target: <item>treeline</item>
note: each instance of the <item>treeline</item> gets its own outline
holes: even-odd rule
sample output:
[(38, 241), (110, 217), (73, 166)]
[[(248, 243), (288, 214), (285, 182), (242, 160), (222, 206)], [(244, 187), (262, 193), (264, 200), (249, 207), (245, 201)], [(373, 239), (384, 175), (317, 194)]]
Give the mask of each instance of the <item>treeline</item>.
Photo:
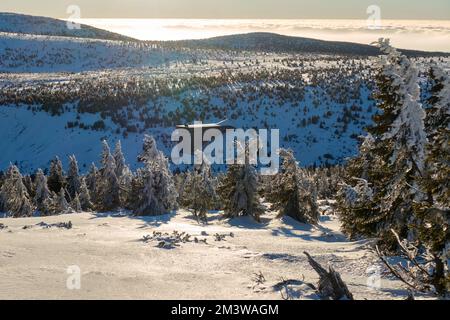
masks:
[(143, 166), (133, 173), (126, 164), (120, 141), (116, 145), (114, 152), (111, 152), (107, 142), (103, 140), (103, 148), (100, 162), (102, 166), (98, 169), (93, 163), (86, 175), (80, 175), (78, 165), (75, 156), (69, 156), (69, 166), (67, 174), (63, 170), (62, 164), (57, 156), (52, 162), (47, 177), (40, 168), (33, 177), (21, 175), (17, 166), (12, 164), (0, 180), (0, 211), (6, 212), (7, 216), (16, 217), (27, 217), (37, 214), (42, 216), (87, 211), (112, 211), (120, 208), (131, 210), (138, 215), (156, 215), (169, 212), (176, 207), (176, 192), (167, 160), (161, 151), (157, 150), (153, 137), (145, 136), (142, 154), (138, 157)]
[[(363, 122), (361, 106), (366, 98), (361, 93), (363, 88), (371, 85), (371, 79), (365, 72), (363, 63), (347, 58), (332, 65), (324, 67), (313, 66), (318, 60), (306, 61), (306, 57), (298, 57), (299, 67), (292, 68), (278, 61), (278, 65), (259, 67), (243, 71), (227, 68), (215, 75), (194, 74), (187, 77), (160, 77), (141, 75), (124, 76), (113, 72), (107, 76), (76, 75), (68, 77), (68, 81), (54, 82), (39, 82), (25, 86), (17, 86), (13, 82), (4, 84), (0, 98), (0, 105), (9, 105), (26, 106), (33, 111), (44, 111), (56, 117), (71, 110), (78, 113), (77, 119), (67, 123), (67, 128), (78, 128), (88, 130), (105, 130), (104, 120), (109, 119), (119, 127), (119, 132), (126, 138), (129, 133), (142, 132), (150, 128), (161, 126), (166, 127), (201, 119), (240, 119), (245, 114), (256, 119), (262, 109), (266, 118), (261, 120), (261, 125), (267, 125), (264, 121), (280, 108), (288, 103), (297, 110), (296, 115), (297, 123), (293, 124), (299, 128), (311, 125), (325, 126), (325, 119), (340, 111), (335, 108), (335, 104), (345, 104), (346, 108), (338, 117), (344, 132), (351, 121)], [(98, 114), (103, 118), (96, 124), (83, 123), (80, 116), (85, 113)], [(324, 105), (327, 109), (323, 115), (310, 115), (320, 105)], [(171, 99), (177, 107), (175, 110), (167, 111), (167, 99)], [(305, 101), (310, 90), (313, 97), (312, 106)], [(201, 95), (190, 95), (195, 90), (201, 91)], [(224, 105), (215, 103), (218, 99), (222, 101)], [(241, 110), (244, 104), (248, 110)], [(335, 133), (340, 135), (341, 129)]]
[(85, 176), (80, 174), (75, 156), (69, 156), (69, 167), (66, 174), (58, 157), (53, 160), (47, 176), (41, 168), (33, 175), (22, 176), (17, 166), (11, 165), (4, 175), (0, 175), (0, 212), (4, 212), (9, 217), (29, 217), (35, 215), (43, 216), (92, 211), (108, 212), (124, 209), (137, 216), (149, 216), (165, 214), (179, 208), (190, 209), (199, 222), (207, 222), (207, 212), (213, 210), (223, 210), (226, 218), (248, 215), (259, 221), (261, 215), (267, 207), (266, 201), (272, 205), (271, 210), (280, 210), (280, 216), (287, 215), (301, 222), (317, 224), (319, 217), (317, 199), (334, 196), (342, 169), (336, 168), (307, 169), (301, 168), (295, 160), (292, 151), (281, 150), (282, 165), (278, 174), (274, 176), (264, 177), (258, 174), (256, 168), (248, 163), (231, 165), (225, 173), (214, 174), (205, 158), (201, 166), (195, 166), (191, 171), (172, 173), (169, 169), (168, 159), (157, 148), (155, 139), (145, 135), (142, 152), (137, 159), (143, 166), (133, 173), (127, 165), (119, 141), (112, 152), (104, 140), (99, 169), (93, 163)]

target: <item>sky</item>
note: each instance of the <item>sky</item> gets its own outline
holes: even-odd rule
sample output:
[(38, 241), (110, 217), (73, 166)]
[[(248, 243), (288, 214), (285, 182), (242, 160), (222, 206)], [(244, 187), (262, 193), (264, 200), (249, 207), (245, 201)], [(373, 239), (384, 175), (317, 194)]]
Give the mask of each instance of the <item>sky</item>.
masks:
[(371, 5), (380, 6), (382, 19), (397, 19), (450, 20), (450, 0), (311, 0), (124, 0), (4, 0), (0, 0), (0, 12), (13, 12), (61, 18), (68, 18), (67, 8), (71, 5), (78, 5), (81, 10), (81, 18), (168, 18), (199, 19), (367, 19), (366, 9)]

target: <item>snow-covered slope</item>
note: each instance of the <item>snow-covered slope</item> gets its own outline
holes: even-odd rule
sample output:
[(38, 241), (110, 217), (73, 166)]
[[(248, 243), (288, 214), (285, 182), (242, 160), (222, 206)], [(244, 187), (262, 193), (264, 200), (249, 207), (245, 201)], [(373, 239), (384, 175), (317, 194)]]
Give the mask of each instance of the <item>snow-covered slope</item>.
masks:
[[(92, 162), (98, 160), (101, 139), (107, 138), (111, 144), (121, 138), (127, 159), (134, 169), (143, 134), (153, 134), (164, 151), (169, 154), (171, 148), (170, 135), (176, 125), (194, 121), (215, 122), (228, 118), (228, 124), (238, 128), (280, 129), (282, 147), (291, 148), (302, 165), (340, 163), (357, 152), (358, 137), (371, 122), (372, 115), (377, 111), (371, 98), (371, 86), (373, 58), (350, 55), (320, 55), (307, 53), (319, 48), (343, 53), (340, 49), (350, 50), (353, 46), (265, 34), (245, 35), (212, 39), (185, 48), (179, 43), (163, 44), (95, 39), (61, 36), (59, 22), (48, 27), (55, 32), (37, 28), (35, 33), (48, 33), (53, 35), (33, 35), (22, 33), (0, 32), (0, 151), (0, 171), (6, 168), (10, 162), (17, 162), (23, 172), (32, 172), (39, 167), (46, 168), (50, 160), (58, 154), (66, 164), (67, 155), (75, 154), (83, 170)], [(9, 16), (1, 23), (4, 31), (29, 32), (25, 27), (27, 17)], [(264, 46), (274, 46), (283, 51), (292, 47), (306, 52), (300, 54), (292, 52), (269, 53)], [(228, 50), (236, 49), (236, 45), (243, 45), (252, 51)], [(91, 130), (93, 125), (101, 120), (100, 130)], [(448, 58), (439, 58), (443, 65), (450, 65)]]
[[(0, 299), (264, 299), (280, 299), (281, 278), (294, 281), (289, 285), (289, 292), (294, 299), (319, 299), (316, 293), (300, 280), (317, 284), (318, 277), (309, 265), (302, 251), (307, 251), (324, 266), (330, 263), (341, 275), (356, 299), (404, 299), (408, 294), (400, 282), (383, 276), (379, 288), (370, 287), (368, 268), (382, 268), (378, 258), (367, 246), (367, 241), (348, 242), (339, 231), (339, 223), (335, 217), (324, 216), (319, 227), (301, 224), (288, 218), (281, 220), (275, 219), (274, 213), (269, 213), (263, 217), (264, 223), (258, 224), (247, 218), (239, 218), (232, 221), (219, 220), (217, 214), (210, 214), (208, 225), (198, 225), (189, 213), (181, 211), (176, 214), (154, 217), (140, 218), (116, 215), (82, 214), (42, 218), (0, 219), (7, 229), (0, 230)], [(192, 242), (184, 243), (173, 249), (157, 249), (157, 241), (142, 242), (143, 236), (150, 235), (155, 231), (169, 233), (176, 231), (190, 233)], [(81, 290), (67, 290), (68, 267), (78, 266), (81, 273)], [(44, 228), (35, 225), (43, 221), (48, 224), (72, 221), (73, 229)], [(260, 271), (266, 279), (265, 283), (256, 284), (254, 278)], [(215, 241), (215, 233), (226, 236), (224, 241)], [(194, 243), (194, 237), (207, 242)]]
[(121, 35), (104, 30), (81, 24), (79, 28), (69, 29), (66, 21), (45, 17), (33, 16), (21, 14), (0, 12), (0, 32), (13, 33), (40, 35), (58, 36), (84, 38), (129, 41), (136, 41), (134, 39)]
[[(270, 97), (265, 94), (256, 96), (245, 93), (243, 98), (237, 100), (235, 106), (230, 108), (228, 100), (224, 100), (224, 95), (232, 97), (241, 95), (242, 86), (215, 88), (207, 93), (202, 90), (190, 90), (183, 93), (178, 97), (163, 97), (136, 109), (136, 118), (128, 121), (127, 127), (134, 126), (143, 129), (136, 132), (128, 132), (125, 139), (123, 133), (126, 129), (107, 118), (103, 121), (99, 114), (78, 113), (72, 104), (65, 107), (69, 110), (56, 117), (42, 111), (32, 112), (25, 106), (0, 106), (0, 136), (0, 149), (2, 153), (0, 160), (0, 168), (4, 168), (11, 162), (17, 162), (22, 171), (32, 172), (39, 167), (47, 168), (50, 160), (57, 155), (67, 164), (68, 155), (75, 154), (83, 171), (87, 169), (90, 163), (98, 161), (101, 149), (101, 139), (105, 138), (112, 144), (120, 138), (127, 160), (134, 169), (138, 165), (136, 158), (141, 148), (142, 137), (145, 133), (154, 135), (162, 149), (169, 155), (171, 150), (170, 135), (175, 128), (171, 125), (163, 125), (147, 128), (139, 115), (143, 113), (148, 119), (156, 116), (156, 109), (162, 107), (162, 116), (175, 112), (186, 113), (186, 108), (181, 101), (191, 101), (191, 111), (201, 115), (203, 107), (201, 101), (208, 99), (209, 108), (220, 111), (220, 115), (213, 111), (205, 114), (200, 118), (206, 123), (229, 119), (226, 123), (237, 128), (275, 128), (280, 130), (280, 143), (282, 147), (293, 149), (302, 165), (308, 165), (330, 163), (340, 163), (357, 152), (357, 137), (362, 134), (364, 127), (371, 123), (371, 117), (375, 109), (369, 99), (370, 91), (366, 88), (361, 88), (361, 102), (355, 110), (351, 108), (356, 102), (352, 100), (345, 103), (334, 103), (331, 96), (325, 92), (311, 87), (306, 87), (303, 100), (296, 102), (287, 101), (280, 103), (276, 97)], [(100, 131), (88, 130), (77, 127), (67, 128), (68, 123), (82, 123), (85, 129), (100, 120), (105, 122), (105, 129)], [(345, 117), (350, 117), (346, 125), (343, 121)]]
[(186, 55), (174, 50), (164, 50), (153, 45), (148, 45), (132, 42), (127, 42), (64, 37), (58, 36), (32, 35), (0, 32), (0, 72), (56, 72), (60, 71), (71, 72), (79, 72), (87, 70), (94, 70), (116, 68), (148, 67), (157, 66), (179, 59), (186, 59)]
[[(24, 172), (33, 172), (38, 168), (48, 168), (52, 158), (58, 155), (66, 166), (68, 162), (68, 156), (75, 155), (82, 171), (86, 171), (91, 163), (100, 161), (101, 141), (106, 138), (112, 146), (118, 139), (122, 139), (123, 150), (134, 169), (137, 165), (137, 157), (142, 149), (143, 134), (131, 134), (125, 141), (121, 135), (114, 134), (116, 126), (109, 121), (105, 121), (109, 131), (98, 131), (74, 129), (66, 129), (67, 122), (75, 120), (76, 114), (69, 111), (60, 116), (52, 116), (44, 112), (31, 112), (25, 107), (10, 107), (0, 106), (0, 147), (2, 151), (0, 158), (0, 170), (4, 169), (11, 163), (17, 163)], [(82, 119), (88, 124), (92, 124), (101, 119), (99, 115), (84, 114)], [(153, 133), (158, 137), (164, 130), (154, 129)]]

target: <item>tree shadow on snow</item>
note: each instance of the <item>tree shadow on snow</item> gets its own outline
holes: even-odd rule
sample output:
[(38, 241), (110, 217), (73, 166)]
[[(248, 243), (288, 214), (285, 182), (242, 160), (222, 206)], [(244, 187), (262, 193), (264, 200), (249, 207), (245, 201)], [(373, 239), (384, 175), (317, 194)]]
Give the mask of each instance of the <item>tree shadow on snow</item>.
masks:
[(261, 222), (258, 222), (251, 217), (249, 216), (242, 216), (240, 217), (228, 219), (229, 220), (225, 219), (230, 226), (239, 228), (248, 229), (266, 229), (269, 224), (271, 220), (271, 219), (261, 217)]
[[(347, 242), (346, 238), (343, 234), (336, 233), (332, 230), (323, 226), (319, 225), (314, 226), (314, 225), (302, 223), (293, 219), (285, 216), (280, 219), (284, 225), (279, 227), (274, 228), (272, 231), (272, 236), (282, 236), (299, 238), (306, 241), (338, 242)], [(313, 233), (315, 231), (320, 233), (315, 236)]]
[(380, 292), (388, 294), (394, 298), (401, 298), (405, 299), (408, 297), (409, 291), (405, 288), (406, 289), (397, 288), (399, 289), (389, 288), (371, 288), (366, 285), (356, 284), (351, 284), (352, 286), (357, 287), (362, 287), (366, 289), (367, 291), (371, 292), (375, 292), (381, 293)]
[(137, 216), (133, 215), (128, 212), (117, 212), (94, 213), (92, 219), (105, 218), (109, 217), (116, 218), (127, 218), (144, 222), (139, 228), (142, 229), (149, 227), (158, 227), (164, 224), (168, 224), (172, 218), (174, 218), (176, 214), (175, 212), (168, 213), (163, 215), (147, 216)]
[(131, 218), (143, 221), (145, 223), (139, 228), (144, 229), (142, 228), (153, 227), (158, 227), (164, 224), (166, 224), (170, 223), (171, 219), (175, 217), (177, 213), (174, 212), (163, 215), (153, 216), (135, 216), (131, 217)]

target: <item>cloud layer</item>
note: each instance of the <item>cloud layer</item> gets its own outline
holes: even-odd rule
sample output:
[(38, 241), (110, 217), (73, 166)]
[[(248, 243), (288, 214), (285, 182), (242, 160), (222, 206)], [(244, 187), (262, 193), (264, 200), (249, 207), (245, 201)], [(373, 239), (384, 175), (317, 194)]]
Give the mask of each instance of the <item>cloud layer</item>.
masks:
[(391, 38), (393, 44), (400, 48), (434, 51), (441, 51), (450, 52), (450, 21), (402, 20), (382, 20), (376, 23), (363, 20), (203, 20), (181, 19), (85, 19), (81, 22), (91, 25), (144, 40), (173, 40), (206, 38), (215, 36), (254, 32), (272, 32), (286, 35), (306, 37), (329, 40), (354, 42), (368, 44), (381, 37)]

